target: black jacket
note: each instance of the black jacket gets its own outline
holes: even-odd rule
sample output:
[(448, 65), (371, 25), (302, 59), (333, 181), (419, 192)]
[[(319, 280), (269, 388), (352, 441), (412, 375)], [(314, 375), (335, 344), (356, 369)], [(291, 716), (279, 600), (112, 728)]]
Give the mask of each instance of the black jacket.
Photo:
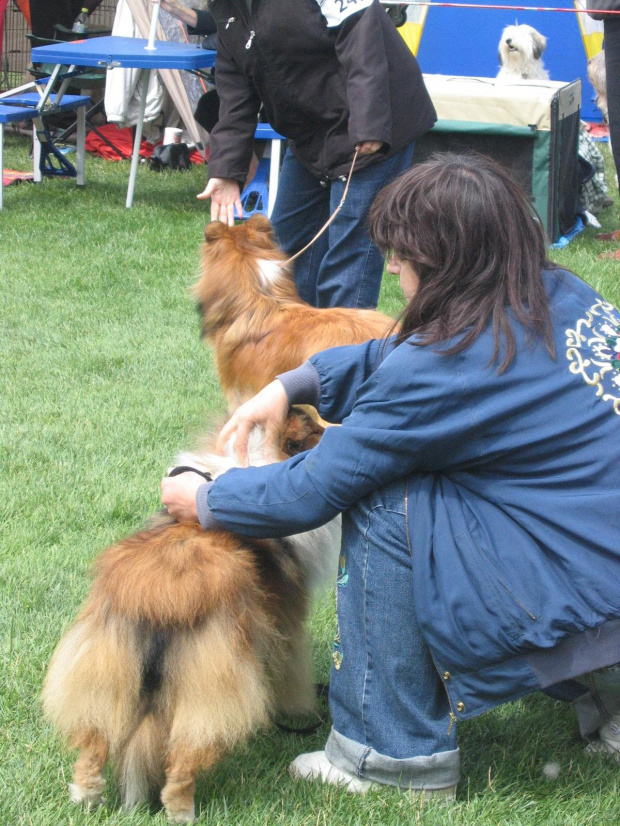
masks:
[(374, 155), (358, 157), (357, 168), (368, 166), (405, 147), (433, 125), (436, 115), (416, 60), (377, 0), (347, 17), (340, 25), (329, 27), (317, 0), (253, 0), (250, 14), (246, 0), (212, 0), (209, 7), (217, 26), (219, 38), (216, 62), (216, 84), (221, 101), (219, 120), (211, 135), (210, 176), (244, 181), (252, 153), (252, 141), (261, 102), (271, 127), (288, 138), (297, 157), (311, 173), (322, 179), (333, 179), (348, 172), (357, 141), (382, 140), (384, 149)]

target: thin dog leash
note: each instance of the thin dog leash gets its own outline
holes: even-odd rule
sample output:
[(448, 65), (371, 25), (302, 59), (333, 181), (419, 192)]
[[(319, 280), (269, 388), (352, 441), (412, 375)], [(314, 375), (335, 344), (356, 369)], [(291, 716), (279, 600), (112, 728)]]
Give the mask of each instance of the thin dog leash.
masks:
[(341, 201), (327, 221), (323, 226), (316, 234), (313, 239), (294, 255), (284, 262), (283, 266), (286, 266), (292, 262), (307, 250), (324, 232), (333, 221), (343, 206), (345, 202), (347, 195), (351, 178), (353, 173), (357, 157), (359, 153), (359, 149), (356, 149), (351, 165), (346, 182), (346, 184)]

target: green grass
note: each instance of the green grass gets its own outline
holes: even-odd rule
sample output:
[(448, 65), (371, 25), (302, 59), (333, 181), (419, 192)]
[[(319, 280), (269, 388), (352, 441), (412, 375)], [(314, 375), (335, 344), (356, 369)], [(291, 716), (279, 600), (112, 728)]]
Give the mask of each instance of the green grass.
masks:
[[(163, 814), (144, 810), (128, 814), (120, 811), (117, 791), (111, 783), (106, 807), (90, 814), (71, 806), (65, 790), (73, 759), (41, 718), (38, 700), (43, 675), (53, 647), (88, 590), (90, 562), (105, 545), (137, 528), (159, 505), (159, 480), (177, 450), (219, 418), (224, 410), (211, 355), (200, 342), (198, 319), (187, 289), (196, 278), (200, 240), (207, 213), (195, 196), (204, 186), (205, 168), (194, 168), (186, 174), (139, 171), (133, 210), (124, 209), (129, 163), (118, 164), (87, 157), (86, 187), (79, 191), (71, 180), (52, 180), (5, 189), (5, 209), (1, 213), (0, 372), (0, 826), (127, 825), (164, 823)], [(299, 752), (322, 747), (328, 727), (306, 739), (274, 731), (263, 734), (199, 782), (197, 801), (201, 824), (275, 824), (348, 826), (352, 824), (519, 824), (555, 826), (616, 823), (620, 820), (619, 773), (616, 763), (585, 758), (571, 709), (539, 694), (459, 726), (464, 771), (457, 804), (448, 810), (436, 805), (424, 807), (388, 788), (359, 799), (333, 789), (290, 781), (285, 766)], [(620, 304), (620, 262), (598, 261), (597, 253), (614, 245), (595, 242), (590, 229), (554, 258), (581, 274), (610, 300)], [(334, 613), (330, 597), (316, 608), (312, 621), (317, 675), (327, 679)], [(8, 134), (5, 166), (28, 170), (27, 138)], [(394, 315), (403, 307), (395, 277), (385, 277), (380, 308)], [(558, 761), (562, 770), (556, 782), (546, 781), (541, 770), (547, 761)], [(617, 204), (601, 216), (605, 229), (620, 226)]]

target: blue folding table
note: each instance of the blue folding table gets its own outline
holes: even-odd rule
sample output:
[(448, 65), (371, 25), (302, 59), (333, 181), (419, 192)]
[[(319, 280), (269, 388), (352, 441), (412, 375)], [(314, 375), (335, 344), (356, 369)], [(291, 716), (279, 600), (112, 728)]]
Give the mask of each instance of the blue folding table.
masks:
[[(149, 50), (147, 39), (106, 36), (76, 41), (60, 41), (56, 44), (33, 48), (31, 54), (33, 62), (57, 64), (49, 82), (53, 84), (57, 80), (63, 66), (69, 66), (69, 73), (74, 72), (76, 67), (137, 68), (141, 70), (141, 93), (139, 117), (136, 127), (126, 205), (127, 209), (132, 206), (136, 174), (139, 156), (150, 71), (158, 69), (176, 69), (193, 71), (214, 66), (216, 52), (199, 48), (194, 44), (158, 41)], [(61, 76), (66, 78), (67, 72), (63, 71)]]

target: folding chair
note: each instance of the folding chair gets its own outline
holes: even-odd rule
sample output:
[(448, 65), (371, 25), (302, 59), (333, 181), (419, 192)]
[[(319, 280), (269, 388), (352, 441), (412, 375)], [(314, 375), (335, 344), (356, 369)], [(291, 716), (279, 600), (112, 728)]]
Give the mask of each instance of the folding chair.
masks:
[(255, 140), (270, 141), (269, 155), (264, 157), (260, 160), (254, 176), (251, 182), (247, 184), (240, 197), (244, 212), (244, 217), (247, 218), (256, 213), (261, 213), (270, 218), (277, 193), (281, 154), (281, 146), (285, 138), (274, 130), (268, 123), (259, 122), (255, 131)]

